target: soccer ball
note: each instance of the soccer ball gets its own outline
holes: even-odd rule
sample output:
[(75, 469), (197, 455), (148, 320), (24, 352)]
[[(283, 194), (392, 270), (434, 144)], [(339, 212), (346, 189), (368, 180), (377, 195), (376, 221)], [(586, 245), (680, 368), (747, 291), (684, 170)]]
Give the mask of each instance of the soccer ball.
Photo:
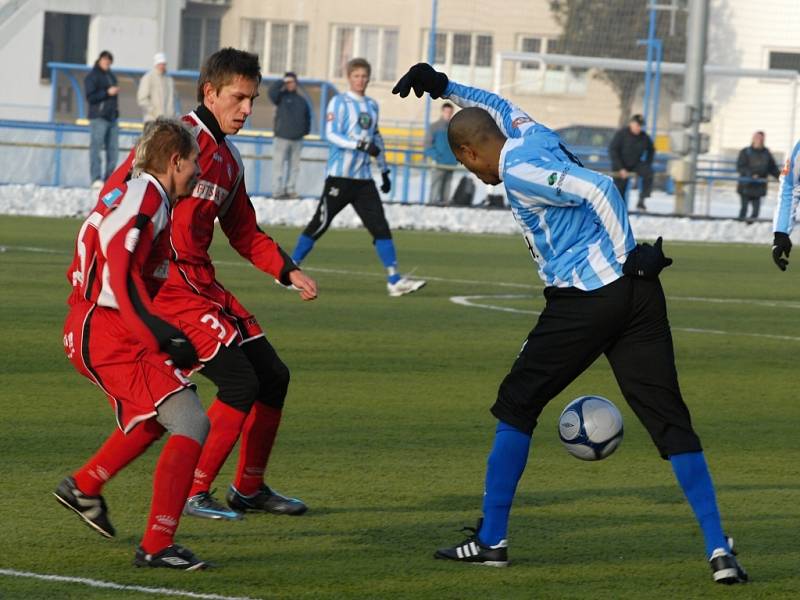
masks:
[(570, 402), (561, 413), (558, 426), (560, 440), (569, 453), (582, 460), (592, 461), (606, 458), (614, 452), (623, 439), (623, 424), (622, 415), (614, 404), (606, 398), (595, 396), (582, 396)]

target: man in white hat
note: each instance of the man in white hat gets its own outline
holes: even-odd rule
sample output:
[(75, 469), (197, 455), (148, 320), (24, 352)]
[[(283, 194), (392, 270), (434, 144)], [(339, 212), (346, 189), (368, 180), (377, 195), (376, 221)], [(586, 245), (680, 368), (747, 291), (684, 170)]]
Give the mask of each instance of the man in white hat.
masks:
[(173, 78), (166, 75), (167, 65), (166, 55), (162, 52), (154, 54), (153, 68), (141, 78), (137, 93), (137, 103), (142, 108), (144, 123), (152, 121), (161, 116), (171, 117), (175, 115), (175, 87)]

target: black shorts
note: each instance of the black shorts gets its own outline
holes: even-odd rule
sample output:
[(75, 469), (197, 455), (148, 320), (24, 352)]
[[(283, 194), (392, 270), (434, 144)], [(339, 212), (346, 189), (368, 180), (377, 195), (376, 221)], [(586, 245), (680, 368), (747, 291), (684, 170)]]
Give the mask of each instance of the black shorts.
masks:
[(590, 366), (601, 353), (606, 355), (625, 399), (648, 431), (662, 457), (701, 450), (700, 440), (692, 428), (690, 415), (680, 393), (664, 293), (658, 280), (623, 277), (608, 285), (588, 292), (572, 288), (549, 287), (545, 289), (546, 306), (511, 369), (500, 386), (497, 400), (490, 411), (494, 416), (527, 433), (532, 432), (545, 405)]
[(315, 240), (319, 239), (326, 231), (337, 214), (348, 204), (352, 205), (362, 222), (374, 239), (391, 239), (391, 233), (383, 210), (383, 206), (373, 179), (366, 180), (336, 177), (326, 177), (323, 192), (317, 210), (303, 233)]

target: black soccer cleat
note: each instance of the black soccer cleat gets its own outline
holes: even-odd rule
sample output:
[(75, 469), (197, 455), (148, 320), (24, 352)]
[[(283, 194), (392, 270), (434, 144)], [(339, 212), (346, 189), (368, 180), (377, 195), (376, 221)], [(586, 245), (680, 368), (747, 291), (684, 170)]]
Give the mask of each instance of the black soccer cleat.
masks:
[(109, 520), (107, 505), (102, 495), (94, 496), (86, 495), (78, 489), (73, 478), (69, 476), (60, 482), (53, 494), (62, 505), (73, 511), (90, 527), (106, 538), (111, 538), (115, 536), (115, 529)]
[(466, 540), (452, 547), (439, 549), (434, 553), (434, 558), (493, 567), (507, 567), (509, 563), (507, 551), (507, 543), (505, 539), (493, 546), (484, 545), (477, 537), (482, 523), (480, 518), (475, 528), (465, 527), (461, 530), (470, 533)]
[(208, 563), (201, 560), (188, 549), (176, 544), (173, 544), (154, 554), (148, 554), (141, 547), (137, 548), (133, 563), (137, 567), (167, 568), (188, 571), (192, 571), (203, 570), (212, 566)]
[(727, 541), (730, 548), (730, 552), (726, 552), (723, 548), (717, 548), (713, 553), (709, 560), (709, 564), (713, 574), (713, 578), (716, 583), (729, 585), (748, 582), (749, 578), (746, 572), (738, 562), (735, 556), (737, 553), (734, 547), (734, 542), (733, 538), (728, 537)]
[(244, 512), (263, 512), (280, 515), (298, 516), (304, 514), (308, 509), (307, 505), (299, 499), (286, 497), (278, 493), (263, 483), (258, 492), (251, 496), (242, 495), (232, 484), (226, 496), (228, 506), (235, 511)]

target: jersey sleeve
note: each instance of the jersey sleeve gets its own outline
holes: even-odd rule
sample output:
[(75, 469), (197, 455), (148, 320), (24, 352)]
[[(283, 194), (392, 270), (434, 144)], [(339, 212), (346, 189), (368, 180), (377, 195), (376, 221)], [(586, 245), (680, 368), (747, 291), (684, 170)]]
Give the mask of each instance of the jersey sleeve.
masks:
[(341, 148), (353, 150), (356, 149), (357, 141), (349, 139), (346, 132), (346, 124), (345, 122), (347, 113), (345, 103), (340, 96), (336, 96), (329, 101), (326, 116), (326, 126), (325, 131), (327, 141), (332, 144)]
[(795, 221), (795, 215), (800, 197), (800, 141), (795, 146), (791, 154), (787, 159), (785, 166), (781, 174), (778, 195), (778, 199), (773, 222), (773, 231), (791, 234)]
[(288, 276), (291, 271), (299, 269), (293, 261), (272, 238), (258, 227), (254, 208), (246, 191), (244, 182), (242, 177), (233, 192), (233, 196), (224, 213), (220, 211), (219, 218), (220, 224), (232, 247), (243, 257), (249, 261), (258, 269), (271, 275), (285, 285), (289, 283)]
[(536, 123), (534, 119), (514, 104), (496, 94), (478, 88), (474, 88), (450, 81), (443, 95), (461, 107), (479, 107), (487, 111), (494, 119), (501, 131), (509, 138), (519, 138), (533, 132)]

